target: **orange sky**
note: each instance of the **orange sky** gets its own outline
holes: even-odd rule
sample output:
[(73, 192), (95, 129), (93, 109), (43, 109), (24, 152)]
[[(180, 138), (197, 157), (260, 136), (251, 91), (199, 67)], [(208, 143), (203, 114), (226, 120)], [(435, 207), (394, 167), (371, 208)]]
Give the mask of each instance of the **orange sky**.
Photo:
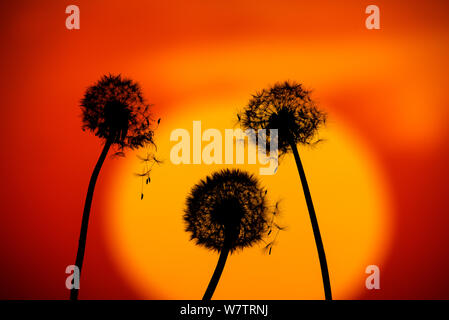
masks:
[[(69, 3), (48, 0), (0, 3), (0, 39), (3, 49), (0, 54), (0, 89), (2, 95), (0, 145), (3, 151), (0, 169), (2, 181), (0, 226), (1, 230), (0, 298), (66, 298), (64, 266), (73, 262), (85, 192), (90, 174), (101, 147), (96, 138), (81, 131), (79, 101), (86, 87), (108, 72), (125, 74), (141, 84), (148, 99), (155, 104), (155, 112), (164, 119), (169, 119), (187, 105), (200, 101), (232, 101), (243, 104), (252, 92), (276, 81), (288, 78), (303, 82), (313, 89), (321, 106), (336, 116), (336, 125), (347, 128), (375, 158), (388, 187), (394, 225), (390, 248), (382, 265), (384, 286), (379, 292), (358, 291), (354, 296), (364, 298), (447, 298), (449, 278), (444, 274), (449, 264), (447, 257), (447, 199), (443, 196), (449, 174), (447, 169), (448, 115), (448, 6), (446, 1), (375, 1), (381, 9), (381, 31), (367, 31), (364, 26), (366, 1), (346, 1), (344, 5), (334, 1), (166, 1), (162, 2), (150, 1), (76, 1), (81, 9), (81, 31), (68, 31), (65, 27), (65, 8)], [(129, 158), (106, 161), (95, 195), (84, 273), (87, 279), (81, 298), (139, 298), (143, 295), (124, 274), (110, 250), (108, 222), (112, 191), (128, 162)]]

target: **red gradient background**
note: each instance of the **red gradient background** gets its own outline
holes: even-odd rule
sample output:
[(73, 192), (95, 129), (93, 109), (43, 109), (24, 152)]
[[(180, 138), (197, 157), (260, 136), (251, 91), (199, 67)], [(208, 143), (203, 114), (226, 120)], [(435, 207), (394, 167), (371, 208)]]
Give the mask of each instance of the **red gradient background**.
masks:
[[(343, 114), (347, 122), (364, 140), (380, 161), (390, 186), (395, 222), (391, 250), (382, 269), (382, 290), (360, 292), (359, 299), (449, 299), (449, 236), (447, 229), (449, 225), (447, 183), (449, 179), (448, 78), (449, 3), (443, 1), (318, 1), (149, 1), (23, 1), (0, 3), (0, 71), (1, 108), (0, 145), (2, 152), (0, 163), (0, 299), (67, 299), (65, 267), (74, 261), (85, 193), (90, 175), (100, 150), (99, 140), (81, 131), (79, 101), (86, 87), (105, 73), (123, 73), (141, 83), (147, 97), (156, 107), (155, 111), (163, 117), (177, 111), (166, 107), (188, 97), (203, 94), (192, 86), (159, 81), (156, 71), (137, 67), (136, 61), (164, 56), (164, 52), (182, 52), (183, 48), (199, 48), (204, 50), (222, 43), (238, 46), (246, 42), (268, 42), (281, 39), (295, 39), (294, 47), (311, 42), (334, 43), (346, 51), (370, 43), (376, 44), (372, 63), (376, 67), (376, 55), (392, 55), (395, 42), (405, 42), (409, 51), (396, 57), (399, 64), (407, 66), (407, 72), (391, 69), (391, 76), (364, 81), (349, 77), (340, 83), (333, 83), (326, 92), (320, 91), (319, 102)], [(106, 249), (103, 224), (107, 216), (108, 189), (114, 178), (114, 168), (120, 160), (112, 160), (105, 163), (95, 194), (85, 266), (82, 273), (89, 273), (90, 281), (84, 282), (80, 297), (84, 299), (135, 299), (140, 297), (120, 275)], [(381, 8), (381, 30), (369, 31), (364, 27), (365, 7), (374, 3)], [(71, 4), (79, 5), (81, 10), (81, 30), (70, 31), (65, 28), (65, 7)], [(223, 93), (233, 83), (211, 83), (209, 93)], [(397, 90), (410, 92), (405, 101), (395, 101)], [(389, 73), (379, 64), (380, 74)], [(406, 109), (397, 110), (395, 104), (401, 104)], [(352, 71), (348, 60), (348, 75)]]

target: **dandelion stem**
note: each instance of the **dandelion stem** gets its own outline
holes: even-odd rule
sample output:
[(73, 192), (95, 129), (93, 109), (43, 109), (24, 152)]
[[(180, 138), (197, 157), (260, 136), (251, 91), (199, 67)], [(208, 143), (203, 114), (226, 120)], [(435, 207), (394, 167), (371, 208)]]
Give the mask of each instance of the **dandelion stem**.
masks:
[(289, 142), (294, 155), (303, 190), (310, 218), (314, 236), (318, 253), (320, 264), (322, 276), (325, 295), (325, 300), (332, 300), (332, 296), (328, 268), (325, 253), (323, 242), (321, 236), (319, 227), (312, 199), (308, 184), (303, 166), (295, 143)]
[(230, 251), (230, 247), (227, 243), (227, 241), (225, 241), (225, 243), (220, 253), (219, 259), (216, 266), (215, 270), (204, 295), (202, 300), (211, 300), (212, 297), (220, 279), (222, 273), (225, 266), (226, 261)]
[[(108, 139), (105, 144), (91, 176), (86, 197), (83, 213), (80, 233), (79, 242), (75, 265), (79, 268), (79, 275), (81, 275), (81, 271), (83, 263), (84, 258), (87, 235), (88, 225), (91, 207), (94, 191), (96, 183), (98, 177), (102, 166), (109, 150), (112, 144), (112, 140)], [(78, 300), (79, 289), (72, 288), (70, 294), (70, 300)]]

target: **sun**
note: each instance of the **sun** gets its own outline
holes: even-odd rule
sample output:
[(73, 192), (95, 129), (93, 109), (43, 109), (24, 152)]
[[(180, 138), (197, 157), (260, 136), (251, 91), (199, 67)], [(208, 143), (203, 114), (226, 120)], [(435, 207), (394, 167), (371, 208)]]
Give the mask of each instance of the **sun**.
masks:
[[(201, 120), (203, 129), (214, 128), (221, 130), (234, 127), (235, 110), (231, 107), (242, 103), (236, 100), (218, 101), (208, 98), (184, 103), (176, 111), (165, 116), (157, 132), (158, 155), (165, 162), (152, 171), (150, 184), (144, 188), (145, 197), (140, 201), (140, 181), (133, 173), (141, 171), (141, 164), (134, 154), (129, 154), (117, 172), (108, 209), (110, 216), (106, 228), (111, 255), (121, 272), (141, 294), (142, 298), (175, 299), (201, 299), (214, 269), (219, 255), (194, 244), (189, 238), (182, 218), (186, 197), (191, 187), (202, 178), (219, 169), (233, 167), (243, 169), (258, 175), (260, 165), (175, 165), (170, 162), (170, 149), (177, 142), (170, 142), (170, 133), (177, 128), (192, 130), (192, 121)], [(334, 299), (354, 298), (365, 289), (365, 270), (368, 265), (381, 265), (390, 246), (391, 212), (387, 189), (381, 169), (362, 141), (357, 140), (335, 115), (329, 114), (330, 121), (320, 135), (325, 141), (313, 148), (299, 148), (309, 182), (326, 251)], [(244, 250), (230, 255), (213, 299), (322, 299), (324, 295), (318, 258), (308, 214), (293, 156), (287, 155), (281, 161), (277, 174), (270, 176), (259, 176), (263, 186), (268, 189), (268, 197), (273, 202), (280, 200), (281, 208), (280, 223), (288, 228), (280, 234), (270, 256), (260, 246)]]

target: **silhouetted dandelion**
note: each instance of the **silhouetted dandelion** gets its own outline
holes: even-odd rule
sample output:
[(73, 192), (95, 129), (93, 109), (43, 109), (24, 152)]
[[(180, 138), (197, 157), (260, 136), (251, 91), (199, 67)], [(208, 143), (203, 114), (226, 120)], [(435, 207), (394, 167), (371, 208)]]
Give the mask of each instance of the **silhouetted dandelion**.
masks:
[(218, 283), (227, 259), (228, 254), (240, 249), (252, 246), (262, 240), (267, 230), (267, 213), (268, 209), (265, 190), (261, 188), (256, 178), (248, 173), (238, 170), (224, 170), (215, 173), (200, 182), (193, 187), (188, 197), (184, 217), (186, 224), (186, 231), (191, 232), (191, 239), (198, 244), (212, 250), (220, 252), (220, 256), (216, 268), (202, 300), (210, 300)]
[[(297, 145), (311, 145), (320, 141), (315, 139), (318, 130), (325, 123), (326, 117), (325, 113), (318, 109), (315, 102), (311, 98), (311, 92), (307, 90), (300, 84), (288, 81), (283, 83), (278, 83), (269, 89), (265, 89), (253, 95), (248, 104), (237, 116), (240, 125), (245, 129), (278, 129), (278, 149), (281, 157), (291, 151), (294, 155), (307, 205), (318, 252), (322, 275), (325, 294), (326, 299), (331, 300), (332, 296), (328, 270), (324, 248), (311, 196), (306, 177), (298, 151)], [(269, 150), (270, 137), (268, 133), (266, 139), (267, 146), (266, 150)]]
[[(131, 80), (123, 78), (119, 75), (105, 75), (94, 85), (87, 89), (81, 103), (83, 130), (91, 131), (98, 137), (103, 140), (104, 146), (101, 154), (94, 169), (90, 180), (83, 213), (79, 242), (75, 265), (81, 270), (83, 264), (90, 211), (95, 185), (103, 163), (111, 147), (116, 148), (116, 155), (123, 155), (127, 149), (135, 149), (153, 143), (153, 133), (150, 106), (144, 99), (139, 85)], [(71, 289), (71, 300), (77, 300), (79, 289)]]

